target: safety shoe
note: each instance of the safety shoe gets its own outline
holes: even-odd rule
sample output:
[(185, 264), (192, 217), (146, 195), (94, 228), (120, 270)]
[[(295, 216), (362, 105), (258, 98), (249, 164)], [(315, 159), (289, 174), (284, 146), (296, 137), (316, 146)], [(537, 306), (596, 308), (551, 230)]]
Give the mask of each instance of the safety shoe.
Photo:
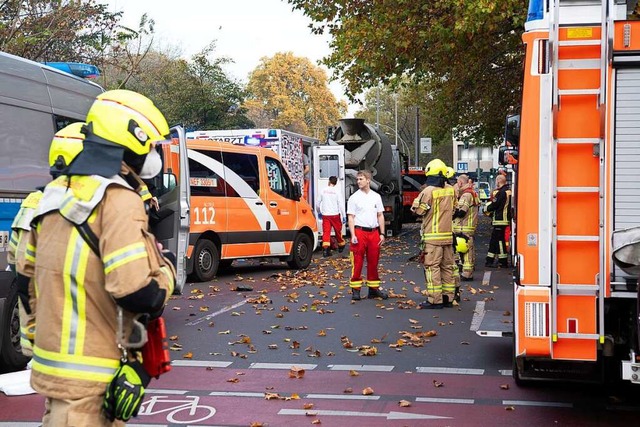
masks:
[(464, 281), (473, 281), (473, 277), (469, 277), (461, 276), (461, 280)]
[(361, 299), (361, 292), (360, 288), (351, 288), (351, 300), (354, 301), (360, 301)]
[(433, 304), (427, 301), (424, 301), (419, 304), (420, 309), (443, 309), (445, 305), (441, 304)]
[(331, 256), (331, 252), (329, 248), (325, 248), (324, 250), (323, 248), (323, 257), (329, 257)]
[(368, 294), (367, 298), (371, 299), (378, 298), (384, 299), (388, 299), (388, 293), (383, 290), (379, 288), (370, 288), (372, 287), (368, 288)]
[(342, 253), (344, 251), (345, 247), (346, 246), (339, 246), (337, 250), (338, 250), (338, 253)]
[(443, 295), (443, 301), (442, 306), (445, 307), (449, 308), (453, 307), (453, 301), (449, 301), (449, 297), (447, 295)]

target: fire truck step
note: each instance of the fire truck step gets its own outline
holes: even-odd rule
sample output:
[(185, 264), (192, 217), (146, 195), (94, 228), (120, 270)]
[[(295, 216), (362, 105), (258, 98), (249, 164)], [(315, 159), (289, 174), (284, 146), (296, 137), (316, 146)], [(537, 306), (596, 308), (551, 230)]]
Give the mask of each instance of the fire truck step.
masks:
[(572, 41), (563, 40), (559, 41), (558, 44), (560, 46), (572, 47), (579, 46), (598, 46), (601, 44), (601, 40), (597, 39), (597, 40), (590, 39), (592, 40), (570, 40)]
[(590, 241), (597, 242), (600, 240), (599, 236), (579, 235), (558, 235), (557, 238), (558, 241), (568, 241), (583, 242)]
[(561, 295), (587, 296), (596, 296), (599, 289), (598, 285), (590, 284), (558, 284), (557, 287), (558, 293)]
[(570, 96), (591, 95), (599, 95), (600, 93), (600, 89), (598, 88), (595, 89), (592, 88), (588, 89), (568, 89), (558, 90), (558, 94), (561, 96)]
[(600, 139), (596, 138), (561, 138), (557, 139), (557, 144), (598, 144), (600, 143)]
[(599, 192), (599, 187), (558, 187), (557, 190), (558, 192), (569, 193), (586, 193)]
[(563, 339), (574, 339), (595, 340), (599, 340), (600, 336), (598, 334), (576, 333), (558, 333), (556, 338)]

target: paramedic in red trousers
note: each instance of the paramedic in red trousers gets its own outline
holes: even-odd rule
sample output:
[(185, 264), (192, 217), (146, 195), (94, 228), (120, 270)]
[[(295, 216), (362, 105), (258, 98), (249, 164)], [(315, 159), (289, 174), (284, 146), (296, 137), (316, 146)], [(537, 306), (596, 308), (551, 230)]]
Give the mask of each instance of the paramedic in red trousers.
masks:
[(413, 202), (411, 209), (415, 214), (422, 218), (421, 233), (421, 251), (424, 257), (424, 267), (427, 292), (427, 300), (419, 304), (422, 309), (440, 309), (453, 306), (455, 288), (455, 284), (453, 275), (455, 262), (453, 250), (452, 217), (456, 199), (454, 188), (446, 183), (446, 165), (439, 159), (434, 159), (428, 163), (425, 169), (426, 179), (426, 187)]
[(493, 229), (489, 245), (485, 266), (490, 268), (494, 267), (494, 262), (496, 257), (498, 258), (499, 266), (504, 268), (508, 268), (508, 255), (506, 247), (505, 234), (506, 228), (510, 225), (511, 217), (511, 191), (507, 183), (506, 175), (499, 174), (496, 178), (496, 188), (493, 192), (490, 201), (485, 207), (486, 214), (492, 216), (492, 221)]
[(338, 252), (342, 253), (346, 244), (342, 234), (342, 219), (345, 218), (344, 207), (340, 200), (339, 189), (336, 187), (337, 179), (336, 175), (329, 177), (329, 185), (321, 191), (320, 195), (317, 202), (316, 209), (322, 216), (322, 227), (323, 231), (322, 238), (323, 256), (327, 257), (331, 255), (331, 231), (334, 230), (338, 246)]
[(133, 321), (142, 313), (154, 318), (160, 315), (174, 288), (175, 272), (175, 255), (160, 250), (157, 241), (148, 228), (148, 219), (142, 198), (136, 190), (144, 179), (150, 179), (162, 172), (162, 160), (154, 145), (167, 141), (169, 128), (163, 115), (148, 98), (126, 89), (100, 93), (87, 113), (83, 148), (64, 174), (47, 185), (34, 217), (24, 257), (18, 259), (17, 271), (33, 280), (37, 303), (32, 309), (36, 322), (30, 385), (45, 398), (44, 427), (75, 426), (121, 427), (138, 412), (150, 379), (141, 362), (130, 349), (139, 339), (131, 338), (134, 327), (141, 338), (142, 323)]
[(371, 173), (365, 170), (357, 172), (357, 184), (360, 189), (349, 197), (347, 208), (348, 224), (351, 236), (351, 242), (350, 247), (352, 263), (352, 273), (350, 281), (352, 300), (357, 301), (361, 299), (361, 288), (364, 282), (361, 274), (365, 257), (367, 261), (367, 271), (366, 282), (368, 289), (368, 298), (377, 298), (388, 299), (388, 294), (380, 288), (380, 279), (378, 269), (378, 264), (381, 246), (385, 239), (384, 207), (380, 195), (370, 188)]

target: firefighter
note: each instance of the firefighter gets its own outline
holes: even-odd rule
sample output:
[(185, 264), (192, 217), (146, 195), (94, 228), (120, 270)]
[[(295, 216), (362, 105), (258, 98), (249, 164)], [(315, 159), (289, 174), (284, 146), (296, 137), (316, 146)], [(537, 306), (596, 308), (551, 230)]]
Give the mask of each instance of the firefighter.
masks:
[(467, 175), (463, 174), (458, 177), (457, 183), (460, 194), (456, 205), (456, 209), (453, 216), (453, 232), (465, 236), (468, 249), (464, 255), (461, 255), (462, 267), (461, 279), (465, 281), (469, 281), (473, 280), (473, 272), (475, 268), (474, 234), (478, 223), (478, 213), (480, 202), (479, 197), (470, 183)]
[(424, 257), (424, 264), (427, 294), (427, 301), (421, 303), (419, 307), (427, 309), (440, 309), (452, 306), (455, 288), (453, 273), (454, 260), (452, 230), (452, 217), (455, 200), (454, 188), (446, 183), (446, 165), (439, 159), (435, 159), (427, 164), (425, 170), (427, 186), (414, 201), (411, 210), (422, 218), (421, 235), (421, 250)]
[[(12, 231), (9, 243), (8, 262), (16, 276), (17, 293), (19, 297), (20, 341), (22, 352), (25, 356), (32, 357), (32, 343), (35, 331), (35, 320), (30, 306), (35, 304), (34, 289), (29, 289), (29, 278), (20, 274), (15, 271), (16, 258), (24, 256), (29, 233), (31, 229), (30, 225), (43, 194), (42, 187), (27, 196), (21, 204), (20, 208), (11, 226)], [(49, 156), (50, 174), (54, 179), (64, 172), (68, 166), (82, 149), (82, 141), (84, 136), (80, 131), (84, 123), (77, 122), (69, 125), (57, 132), (54, 136), (50, 149)]]
[(508, 254), (506, 249), (505, 234), (506, 228), (510, 225), (511, 217), (511, 191), (507, 183), (505, 175), (498, 175), (496, 178), (496, 188), (493, 193), (491, 198), (485, 209), (486, 213), (491, 216), (493, 228), (486, 260), (485, 267), (493, 267), (496, 256), (499, 262), (499, 267), (508, 267)]
[(162, 161), (154, 146), (168, 138), (169, 130), (165, 118), (147, 97), (127, 90), (114, 90), (100, 94), (88, 110), (83, 149), (65, 174), (47, 185), (35, 216), (24, 259), (18, 259), (18, 271), (31, 278), (35, 285), (38, 304), (34, 313), (37, 324), (31, 380), (32, 387), (46, 398), (43, 426), (75, 425), (120, 426), (138, 411), (150, 378), (129, 348), (141, 346), (144, 340), (137, 317), (142, 314), (154, 318), (159, 316), (173, 290), (175, 278), (175, 255), (161, 250), (153, 235), (149, 232), (144, 202), (135, 190), (144, 179), (150, 179), (162, 171)]

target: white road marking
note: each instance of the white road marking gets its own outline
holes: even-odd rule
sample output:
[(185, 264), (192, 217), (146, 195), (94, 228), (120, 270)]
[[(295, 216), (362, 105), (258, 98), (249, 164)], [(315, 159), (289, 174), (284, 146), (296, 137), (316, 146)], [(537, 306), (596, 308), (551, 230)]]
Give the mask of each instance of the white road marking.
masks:
[(173, 360), (171, 363), (172, 366), (189, 367), (204, 367), (221, 368), (225, 368), (231, 365), (234, 362), (223, 362), (211, 361), (189, 360)]
[(328, 365), (328, 369), (336, 371), (348, 371), (353, 370), (367, 372), (365, 371), (374, 372), (391, 372), (394, 368), (394, 366), (384, 365)]
[(459, 399), (439, 398), (417, 397), (416, 402), (438, 403), (442, 403), (465, 404), (474, 404), (476, 400), (472, 399)]
[(513, 370), (499, 370), (499, 373), (504, 376), (512, 376), (513, 374)]
[(193, 326), (209, 320), (214, 317), (239, 307), (247, 303), (247, 300), (244, 300), (230, 306), (227, 306), (215, 312), (195, 320), (187, 323), (188, 326)]
[(213, 392), (209, 393), (210, 396), (233, 397), (258, 397), (262, 398), (266, 395), (265, 394), (264, 392), (260, 393), (261, 392)]
[(345, 411), (323, 410), (309, 410), (287, 409), (281, 409), (278, 413), (278, 415), (307, 415), (310, 413), (320, 416), (343, 416), (366, 417), (383, 417), (391, 420), (394, 419), (398, 420), (405, 419), (451, 419), (451, 417), (446, 417), (431, 415), (417, 414), (397, 412), (382, 413), (370, 412)]
[(342, 394), (307, 394), (304, 398), (315, 399), (327, 399), (348, 400), (379, 400), (381, 396), (374, 396)]
[(502, 403), (503, 405), (516, 406), (530, 406), (551, 407), (555, 407), (574, 408), (572, 403), (551, 402), (533, 401), (511, 400), (503, 400)]
[(484, 375), (484, 369), (457, 368), (430, 367), (417, 367), (416, 370), (417, 373), (425, 373), (448, 374), (475, 375)]
[(483, 277), (482, 281), (482, 285), (486, 286), (490, 284), (491, 271), (485, 271)]
[(485, 313), (485, 301), (477, 301), (473, 314), (473, 316), (470, 327), (470, 331), (478, 331), (480, 327), (484, 317)]
[(314, 364), (306, 364), (284, 363), (252, 363), (248, 368), (255, 369), (279, 369), (288, 370), (294, 367), (301, 368), (307, 370), (313, 370), (318, 366)]
[(182, 390), (161, 389), (147, 389), (146, 388), (145, 393), (154, 394), (158, 394), (179, 395), (184, 395), (188, 393), (190, 391)]

